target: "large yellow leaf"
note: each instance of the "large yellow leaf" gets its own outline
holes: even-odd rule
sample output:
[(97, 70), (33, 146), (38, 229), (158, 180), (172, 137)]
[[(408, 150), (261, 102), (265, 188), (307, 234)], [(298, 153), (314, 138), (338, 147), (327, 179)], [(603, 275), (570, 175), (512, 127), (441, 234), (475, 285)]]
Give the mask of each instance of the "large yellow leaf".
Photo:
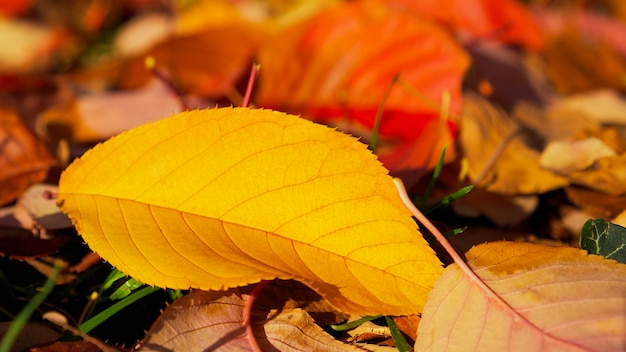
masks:
[(626, 265), (573, 248), (548, 246), (526, 243), (496, 242), (477, 246), (466, 253), (468, 263), (481, 280), (488, 285), (489, 289), (463, 271), (455, 263), (446, 269), (432, 291), (420, 322), (415, 351), (625, 351), (626, 345)]
[(355, 139), (326, 127), (284, 113), (243, 108), (227, 108), (181, 113), (155, 123), (139, 126), (96, 147), (68, 167), (60, 179), (59, 202), (91, 248), (122, 271), (144, 282), (159, 286), (177, 288), (223, 289), (274, 278), (296, 279), (316, 290), (343, 311), (360, 314), (409, 314), (421, 311), (429, 291), (442, 270), (441, 264), (418, 231), (408, 211), (401, 202), (391, 179), (373, 154)]

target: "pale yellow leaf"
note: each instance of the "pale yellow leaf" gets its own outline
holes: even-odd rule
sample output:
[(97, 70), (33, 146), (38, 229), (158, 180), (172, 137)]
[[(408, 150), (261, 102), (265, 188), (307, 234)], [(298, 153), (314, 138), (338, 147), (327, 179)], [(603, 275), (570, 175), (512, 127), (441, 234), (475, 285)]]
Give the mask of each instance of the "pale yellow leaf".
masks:
[(483, 290), (478, 281), (465, 274), (456, 264), (450, 265), (444, 272), (431, 293), (420, 323), (415, 348), (419, 351), (623, 351), (626, 347), (626, 265), (594, 255), (588, 255), (585, 251), (567, 247), (553, 247), (528, 243), (496, 242), (473, 247), (466, 255), (470, 266), (492, 291)]
[(592, 166), (599, 158), (616, 156), (618, 154), (601, 140), (595, 137), (590, 137), (585, 139), (570, 141), (561, 140), (550, 142), (543, 151), (540, 158), (540, 165), (544, 168), (566, 176), (570, 173), (577, 171), (582, 171)]
[(339, 309), (354, 314), (409, 314), (421, 311), (432, 285), (442, 271), (440, 262), (421, 235), (399, 197), (390, 177), (373, 154), (354, 138), (294, 116), (272, 111), (241, 108), (185, 112), (126, 132), (89, 151), (62, 174), (59, 189), (59, 202), (91, 248), (122, 271), (148, 284), (176, 288), (222, 289), (275, 278), (298, 280), (313, 288)]

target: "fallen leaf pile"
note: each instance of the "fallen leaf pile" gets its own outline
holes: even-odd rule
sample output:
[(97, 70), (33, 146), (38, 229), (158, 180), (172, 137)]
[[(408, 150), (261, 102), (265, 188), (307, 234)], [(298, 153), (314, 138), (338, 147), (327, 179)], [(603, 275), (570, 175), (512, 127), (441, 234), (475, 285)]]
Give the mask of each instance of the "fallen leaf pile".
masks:
[(0, 4), (0, 351), (110, 350), (115, 351), (312, 351), (626, 351), (626, 98), (626, 5), (619, 1), (579, 2), (456, 0), (294, 0), (100, 1), (10, 0)]

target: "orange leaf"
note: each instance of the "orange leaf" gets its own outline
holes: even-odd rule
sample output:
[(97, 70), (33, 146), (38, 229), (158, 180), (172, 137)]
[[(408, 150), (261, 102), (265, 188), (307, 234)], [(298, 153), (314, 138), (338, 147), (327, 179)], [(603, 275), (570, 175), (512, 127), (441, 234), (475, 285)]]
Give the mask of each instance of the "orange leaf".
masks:
[(594, 255), (587, 255), (586, 251), (565, 247), (553, 247), (528, 243), (494, 242), (473, 247), (466, 255), (468, 263), (489, 289), (485, 289), (453, 264), (446, 268), (430, 295), (419, 326), (415, 349), (421, 351), (617, 351), (626, 348), (626, 312), (623, 308), (626, 304), (626, 265)]
[(222, 96), (232, 90), (236, 80), (242, 72), (248, 69), (248, 64), (263, 35), (263, 29), (259, 26), (238, 21), (234, 23), (208, 28), (201, 32), (174, 37), (154, 46), (146, 53), (130, 60), (121, 73), (121, 88), (131, 88), (140, 86), (146, 83), (152, 76), (150, 72), (145, 66), (145, 56), (153, 56), (156, 60), (157, 68), (170, 73), (176, 82), (180, 82), (186, 92), (206, 96)]
[(541, 49), (543, 43), (543, 38), (538, 24), (531, 14), (522, 4), (515, 0), (502, 0), (498, 1), (482, 0), (422, 0), (418, 1), (404, 0), (391, 0), (392, 3), (400, 5), (422, 16), (441, 22), (459, 34), (476, 38), (494, 39), (506, 43), (519, 44), (533, 50)]
[(397, 86), (393, 88), (385, 104), (385, 110), (380, 127), (380, 133), (407, 142), (422, 134), (424, 127), (429, 121), (438, 119), (443, 92), (451, 93), (451, 112), (458, 112), (461, 105), (461, 78), (470, 60), (455, 41), (441, 28), (408, 14), (388, 8), (385, 4), (377, 1), (347, 2), (327, 9), (309, 20), (290, 27), (260, 49), (261, 78), (256, 101), (258, 105), (301, 114), (337, 124), (343, 117), (369, 128), (373, 127), (377, 109), (382, 102), (385, 91), (397, 73), (402, 80), (424, 95), (419, 98), (407, 90)]
[(122, 271), (146, 283), (175, 288), (222, 289), (275, 278), (299, 280), (318, 292), (339, 309), (354, 314), (407, 314), (419, 312), (433, 283), (441, 272), (440, 262), (420, 234), (398, 195), (392, 180), (373, 154), (353, 138), (294, 116), (265, 110), (223, 108), (214, 110), (186, 112), (125, 132), (94, 148), (67, 168), (59, 182), (59, 202), (91, 248)]

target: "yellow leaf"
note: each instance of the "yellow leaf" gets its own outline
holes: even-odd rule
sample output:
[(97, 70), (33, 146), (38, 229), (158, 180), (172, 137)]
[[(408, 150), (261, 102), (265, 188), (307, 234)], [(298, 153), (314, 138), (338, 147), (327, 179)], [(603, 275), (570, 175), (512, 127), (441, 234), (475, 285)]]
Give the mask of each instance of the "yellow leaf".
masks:
[(470, 266), (492, 291), (482, 289), (479, 282), (466, 275), (455, 263), (446, 268), (431, 293), (420, 323), (415, 347), (417, 351), (623, 351), (626, 347), (626, 265), (594, 255), (587, 255), (586, 251), (565, 247), (554, 247), (527, 243), (495, 242), (474, 247), (466, 255)]
[(317, 291), (340, 310), (357, 314), (409, 314), (421, 311), (429, 291), (442, 270), (440, 262), (422, 237), (399, 197), (390, 177), (373, 154), (355, 139), (326, 127), (284, 113), (243, 108), (226, 108), (206, 111), (185, 112), (123, 133), (86, 153), (62, 174), (59, 189), (59, 202), (91, 248), (122, 271), (148, 284), (174, 288), (223, 289), (274, 278), (299, 280)]

